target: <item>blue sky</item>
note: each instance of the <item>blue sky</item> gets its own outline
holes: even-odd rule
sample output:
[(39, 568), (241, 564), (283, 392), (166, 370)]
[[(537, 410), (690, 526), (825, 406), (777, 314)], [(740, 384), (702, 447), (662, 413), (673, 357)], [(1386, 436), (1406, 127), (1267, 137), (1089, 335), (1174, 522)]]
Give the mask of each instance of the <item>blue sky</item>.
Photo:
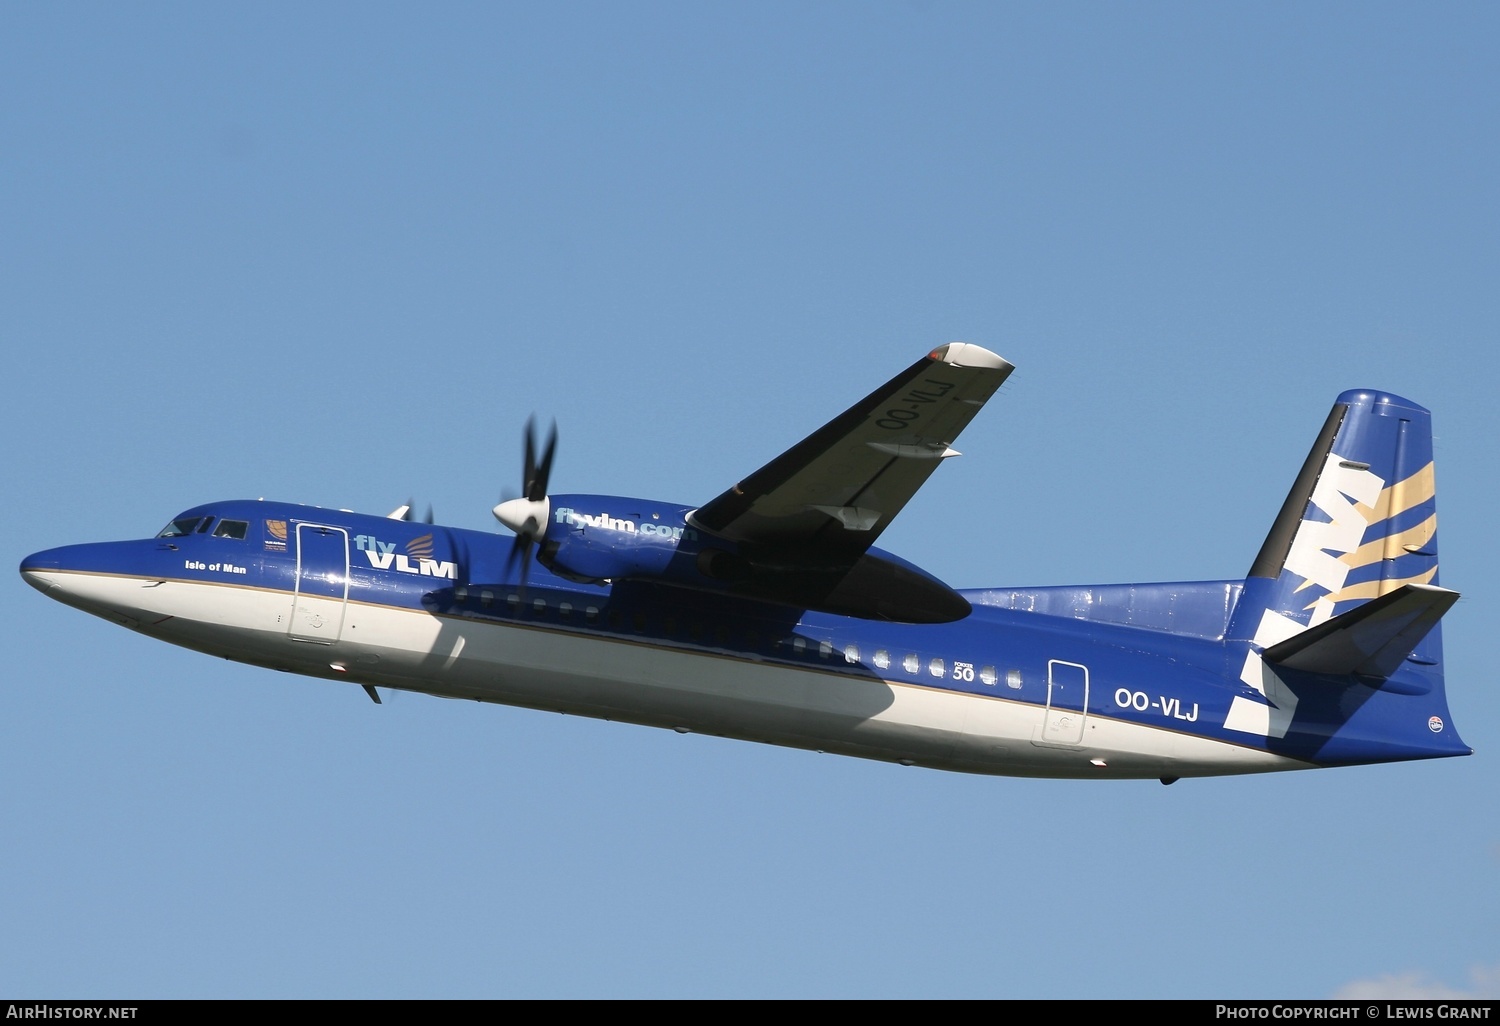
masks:
[(704, 502), (937, 344), (959, 338), (995, 349), (1019, 368), (881, 543), (960, 587), (1241, 577), (1337, 393), (1351, 387), (1387, 388), (1431, 407), (1435, 417), (1444, 584), (1465, 594), (1445, 620), (1451, 713), (1475, 757), (1432, 763), (1157, 785), (974, 778), (410, 694), (376, 707), (356, 688), (271, 673), (171, 648), (46, 601), (14, 575), (0, 594), (7, 670), (0, 711), (0, 994), (16, 997), (1159, 997), (1500, 996), (1500, 702), (1484, 657), (1500, 607), (1482, 520), (1500, 504), (1494, 416), (1500, 295), (1500, 10), (1491, 4), (927, 3), (595, 4), (10, 4), (0, 7), (0, 322), (13, 382), (0, 413), (12, 559), (55, 544), (151, 535), (178, 511), (208, 500), (261, 496), (383, 513), (412, 497), (453, 525), (493, 530), (488, 507), (520, 482), (520, 429), (533, 411), (561, 425), (554, 489)]

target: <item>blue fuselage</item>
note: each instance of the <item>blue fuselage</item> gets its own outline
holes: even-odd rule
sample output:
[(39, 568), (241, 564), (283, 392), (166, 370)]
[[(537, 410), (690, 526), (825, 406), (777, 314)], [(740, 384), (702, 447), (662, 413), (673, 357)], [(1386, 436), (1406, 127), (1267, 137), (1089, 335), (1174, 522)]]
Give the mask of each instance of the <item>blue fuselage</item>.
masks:
[[(1266, 702), (1241, 679), (1251, 640), (1231, 636), (1244, 581), (964, 591), (973, 611), (948, 623), (898, 623), (811, 611), (727, 593), (716, 581), (622, 576), (592, 583), (533, 568), (523, 588), (513, 564), (509, 537), (271, 501), (231, 501), (189, 509), (155, 539), (63, 547), (33, 554), (20, 567), (26, 579), (50, 596), (165, 641), (245, 662), (336, 680), (565, 712), (967, 772), (1046, 776), (1165, 778), (1441, 757), (1469, 752), (1451, 728), (1438, 666), (1413, 665), (1382, 686), (1327, 682), (1310, 673), (1286, 677), (1298, 699), (1290, 730), (1258, 734), (1226, 727), (1232, 702)], [(668, 559), (683, 546), (683, 522), (647, 521), (646, 539)]]

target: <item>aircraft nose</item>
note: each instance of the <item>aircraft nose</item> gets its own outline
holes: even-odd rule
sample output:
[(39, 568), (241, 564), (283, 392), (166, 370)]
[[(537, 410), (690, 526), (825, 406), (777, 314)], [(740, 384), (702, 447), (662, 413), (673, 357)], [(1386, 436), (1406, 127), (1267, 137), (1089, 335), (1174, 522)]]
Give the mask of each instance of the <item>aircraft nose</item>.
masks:
[(44, 593), (56, 584), (54, 575), (63, 569), (65, 549), (48, 549), (29, 555), (22, 560), (19, 568), (21, 575), (26, 582)]
[(19, 568), (22, 578), (49, 598), (115, 620), (132, 617), (138, 609), (143, 584), (153, 577), (146, 572), (154, 568), (142, 561), (154, 553), (132, 542), (78, 544), (40, 551), (23, 558)]

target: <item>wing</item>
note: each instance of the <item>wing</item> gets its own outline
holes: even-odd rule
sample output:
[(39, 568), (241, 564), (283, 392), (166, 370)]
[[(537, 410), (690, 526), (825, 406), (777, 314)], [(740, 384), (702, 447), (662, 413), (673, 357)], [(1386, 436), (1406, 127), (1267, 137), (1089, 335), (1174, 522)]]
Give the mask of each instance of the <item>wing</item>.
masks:
[(792, 563), (810, 560), (824, 567), (855, 563), (945, 458), (958, 455), (951, 444), (1013, 370), (1011, 363), (974, 344), (952, 343), (936, 349), (801, 442), (691, 514), (693, 525), (772, 559), (780, 552)]

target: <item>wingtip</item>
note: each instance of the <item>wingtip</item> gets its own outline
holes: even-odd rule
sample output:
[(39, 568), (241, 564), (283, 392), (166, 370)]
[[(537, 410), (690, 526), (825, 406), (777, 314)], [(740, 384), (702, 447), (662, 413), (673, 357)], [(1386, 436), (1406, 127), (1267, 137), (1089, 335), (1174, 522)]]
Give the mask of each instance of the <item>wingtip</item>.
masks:
[(959, 342), (953, 342), (934, 349), (929, 355), (930, 358), (958, 367), (1013, 371), (1013, 365), (993, 352), (976, 344)]

